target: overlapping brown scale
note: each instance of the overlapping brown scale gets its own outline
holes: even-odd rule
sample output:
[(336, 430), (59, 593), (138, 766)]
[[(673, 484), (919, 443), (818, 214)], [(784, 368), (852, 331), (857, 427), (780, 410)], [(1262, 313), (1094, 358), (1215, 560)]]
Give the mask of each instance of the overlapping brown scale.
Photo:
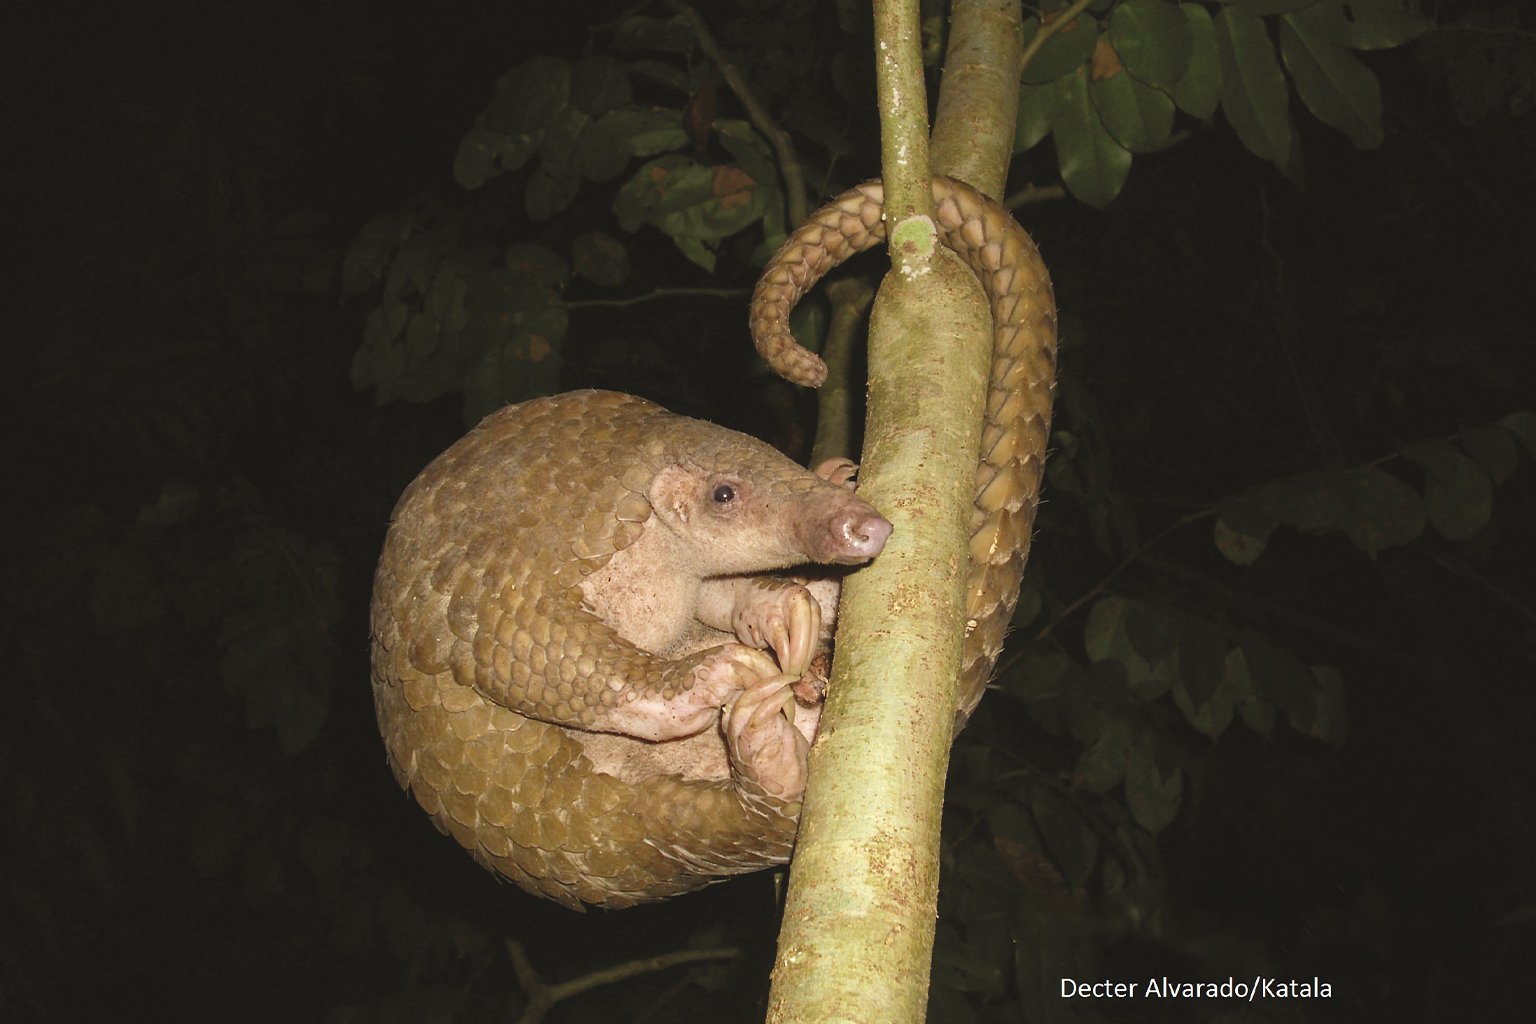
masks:
[(415, 764), (417, 784), (429, 787), (435, 795), (433, 800), (440, 803), (442, 794), (450, 787), (452, 775), (452, 766), (443, 763), (437, 752), (426, 745), (418, 744)]
[(511, 722), (505, 717), (498, 717), (497, 728), (509, 757), (520, 755), (524, 764), (537, 763), (538, 752), (548, 731), (543, 724), (516, 715), (516, 722)]
[[(628, 857), (607, 846), (598, 846), (583, 852), (582, 863), (588, 876), (610, 879), (619, 879), (624, 875), (628, 866)], [(584, 832), (585, 821), (578, 819), (574, 823), (573, 833)]]
[(419, 762), (413, 766), (413, 772), (408, 778), (408, 785), (414, 799), (433, 821), (440, 831), (445, 831), (439, 822), (442, 814), (442, 804), (439, 794), (441, 790), (439, 786), (428, 781), (427, 776), (421, 772)]
[[(974, 565), (967, 576), (967, 612), (976, 623), (968, 632), (963, 653), (962, 718), (974, 707), (990, 674), (1016, 600), (1040, 489), (1055, 369), (1055, 311), (1048, 274), (1033, 243), (1007, 211), (961, 182), (934, 176), (935, 219), (944, 241), (975, 270), (988, 296), (994, 319), (994, 360), (977, 475), (977, 516), (970, 547)], [(817, 387), (825, 378), (825, 364), (795, 342), (787, 324), (791, 308), (823, 272), (849, 256), (884, 241), (886, 228), (880, 218), (884, 187), (869, 181), (836, 198), (791, 235), (764, 272), (754, 293), (750, 322), (755, 343), (764, 359), (788, 380)]]
[[(691, 683), (693, 660), (665, 664), (620, 641), (612, 629), (580, 610), (579, 583), (594, 567), (638, 538), (652, 512), (645, 496), (657, 467), (700, 448), (702, 460), (725, 469), (752, 457), (754, 448), (625, 396), (586, 392), (511, 408), (491, 417), (425, 471), (404, 495), (376, 577), (374, 676), (380, 723), (394, 772), (439, 827), (471, 851), (477, 860), (523, 886), (571, 906), (578, 899), (617, 907), (693, 889), (710, 881), (709, 872), (744, 870), (786, 860), (793, 837), (794, 817), (746, 805), (731, 785), (705, 786), (672, 779), (648, 790), (596, 773), (564, 730), (508, 708), (575, 723), (591, 720), (593, 708), (625, 701), (637, 688), (668, 695)], [(579, 490), (591, 503), (578, 516), (559, 513), (561, 497)], [(579, 448), (564, 441), (580, 432)]]

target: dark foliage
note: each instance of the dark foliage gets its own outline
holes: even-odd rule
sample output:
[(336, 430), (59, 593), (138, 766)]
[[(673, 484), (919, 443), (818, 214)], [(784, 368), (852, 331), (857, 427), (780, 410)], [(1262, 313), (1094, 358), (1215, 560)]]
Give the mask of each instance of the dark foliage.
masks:
[[(1513, 101), (1509, 53), (1459, 55), (1445, 48), (1376, 55), (1388, 111), (1383, 149), (1362, 155), (1334, 133), (1304, 123), (1305, 188), (1281, 178), (1216, 127), (1138, 163), (1121, 196), (1099, 213), (1066, 201), (1020, 211), (1050, 263), (1065, 316), (1060, 449), (1032, 570), (1033, 620), (957, 756), (935, 1019), (1018, 1020), (1020, 991), (1090, 962), (1106, 977), (1322, 977), (1332, 1000), (1253, 1009), (1252, 1020), (1448, 1020), (1532, 1007), (1523, 969), (1536, 955), (1536, 784), (1526, 735), (1536, 722), (1536, 472), (1532, 451), (1486, 430), (1536, 402), (1536, 120)], [(729, 972), (647, 975), (562, 1007), (558, 1020), (759, 1020), (776, 921), (772, 877), (758, 875), (656, 908), (576, 916), (492, 881), (432, 830), (387, 773), (368, 694), (366, 613), (373, 560), (398, 491), (462, 429), (458, 397), (379, 406), (349, 380), (368, 309), (338, 299), (341, 255), (370, 217), (432, 195), (450, 195), (453, 155), (501, 72), (536, 52), (580, 56), (621, 6), (386, 2), (65, 4), (13, 26), (18, 107), (7, 159), (19, 203), (10, 280), (21, 317), (2, 358), (12, 499), (3, 588), (11, 705), (0, 719), (4, 804), (0, 1017), (8, 1021), (512, 1020), (520, 1000), (502, 944), (516, 938), (550, 980), (692, 945), (741, 945), (746, 956)], [(807, 401), (757, 375), (747, 354), (744, 301), (707, 298), (572, 315), (561, 386), (617, 386), (803, 449)], [(1455, 490), (1408, 541), (1367, 554), (1337, 529), (1302, 532), (1297, 494), (1331, 494), (1332, 476), (1223, 506), (1258, 485), (1379, 463), (1419, 494), (1441, 464), (1420, 444), (1465, 436), (1514, 456), (1468, 536), (1453, 534), (1467, 495)], [(1326, 665), (1348, 710), (1347, 737), (1318, 714), (1280, 705), (1204, 729), (1191, 666), (1204, 636), (1218, 659), (1243, 648), (1255, 664)], [(1152, 835), (1160, 794), (1084, 783), (1085, 758), (1112, 718), (1156, 739), (1146, 756), (1180, 778), (1171, 823)], [(1231, 1004), (1065, 1004), (1051, 998), (1039, 1019), (1211, 1020)], [(1185, 676), (1128, 682), (1119, 636), (1180, 636)], [(1199, 514), (1218, 508), (1237, 527), (1272, 515), (1252, 565), (1223, 558)], [(661, 283), (712, 283), (664, 242), (641, 238), (648, 274)], [(875, 171), (862, 129), (843, 128), (851, 153), (815, 157), (847, 180)], [(1122, 603), (1072, 608), (1143, 541), (1173, 527), (1097, 594)], [(736, 4), (717, 9), (728, 43), (748, 50), (755, 40)], [(753, 68), (798, 98), (770, 38)], [(608, 199), (576, 199), (577, 222), (605, 223)], [(728, 252), (719, 272), (748, 286), (748, 253)], [(1014, 177), (1049, 179), (1052, 162), (1032, 152)], [(1114, 691), (1114, 715), (1073, 701)], [(507, 213), (503, 244), (529, 226)]]

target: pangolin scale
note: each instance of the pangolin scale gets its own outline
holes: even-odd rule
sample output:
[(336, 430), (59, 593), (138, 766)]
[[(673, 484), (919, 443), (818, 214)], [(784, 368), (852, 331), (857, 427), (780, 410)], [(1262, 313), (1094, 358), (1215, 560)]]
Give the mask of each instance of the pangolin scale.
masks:
[[(374, 581), (372, 677), (379, 723), (394, 774), (438, 825), (481, 863), (527, 890), (570, 906), (627, 906), (696, 889), (718, 878), (788, 861), (797, 827), (805, 757), (817, 712), (794, 703), (794, 684), (830, 631), (836, 590), (764, 574), (807, 563), (858, 564), (878, 553), (891, 525), (840, 483), (838, 468), (813, 475), (754, 439), (612, 392), (577, 392), (512, 406), (494, 413), (422, 471), (397, 504)], [(961, 721), (982, 695), (1016, 599), (1040, 487), (1054, 375), (1055, 323), (1049, 280), (1032, 242), (1005, 211), (960, 182), (934, 179), (940, 236), (978, 273), (994, 312), (995, 355), (977, 478)], [(788, 310), (827, 269), (884, 239), (877, 181), (844, 193), (797, 230), (765, 270), (751, 306), (754, 338), (770, 364), (794, 381), (819, 384), (825, 368), (787, 332)]]
[[(993, 312), (994, 342), (984, 426), (978, 461), (966, 596), (967, 636), (964, 648), (959, 717), (962, 724), (980, 699), (997, 658), (1016, 603), (1043, 479), (1056, 372), (1056, 307), (1048, 273), (1032, 239), (1003, 207), (961, 181), (934, 175), (933, 186), (936, 226), (940, 239), (976, 273)], [(826, 368), (819, 357), (797, 344), (788, 326), (789, 312), (811, 286), (834, 267), (885, 240), (882, 183), (876, 179), (850, 189), (817, 211), (790, 236), (761, 274), (751, 305), (751, 333), (760, 354), (781, 376), (812, 387), (825, 382)]]

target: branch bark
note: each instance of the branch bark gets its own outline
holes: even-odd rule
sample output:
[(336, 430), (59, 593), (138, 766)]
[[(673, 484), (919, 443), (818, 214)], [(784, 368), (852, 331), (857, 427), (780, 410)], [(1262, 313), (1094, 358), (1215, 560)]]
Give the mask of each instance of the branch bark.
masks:
[[(950, 250), (936, 244), (916, 0), (875, 0), (875, 46), (882, 124), (882, 163), (893, 266), (877, 296), (870, 326), (870, 394), (861, 490), (896, 527), (880, 559), (845, 582), (836, 662), (816, 744), (786, 905), (767, 1018), (771, 1021), (921, 1021), (925, 1017), (936, 913), (942, 798), (956, 705), (964, 611), (962, 588), (992, 341), (992, 317), (975, 277)], [(1021, 35), (1017, 4), (1012, 4), (1012, 31), (997, 32), (998, 4), (958, 0), (941, 110), (957, 126), (943, 134), (946, 169), (999, 195), (1012, 143)], [(1001, 140), (959, 145), (986, 125)]]

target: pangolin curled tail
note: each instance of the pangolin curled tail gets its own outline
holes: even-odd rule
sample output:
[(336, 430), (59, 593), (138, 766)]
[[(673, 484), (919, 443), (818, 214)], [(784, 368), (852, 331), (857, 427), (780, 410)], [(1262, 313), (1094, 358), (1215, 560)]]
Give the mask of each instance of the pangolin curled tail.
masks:
[[(963, 182), (935, 175), (932, 183), (938, 234), (978, 275), (994, 317), (994, 353), (978, 464), (966, 591), (967, 634), (963, 654), (959, 717), (962, 722), (978, 703), (1000, 650), (1016, 602), (1041, 488), (1050, 422), (1056, 358), (1056, 310), (1048, 273), (1032, 240), (1005, 209)], [(802, 296), (833, 267), (886, 239), (882, 184), (877, 179), (852, 188), (823, 207), (791, 235), (760, 276), (749, 314), (754, 343), (769, 365), (790, 381), (814, 387), (824, 383), (827, 368), (820, 358), (797, 344), (788, 326), (789, 313)]]

